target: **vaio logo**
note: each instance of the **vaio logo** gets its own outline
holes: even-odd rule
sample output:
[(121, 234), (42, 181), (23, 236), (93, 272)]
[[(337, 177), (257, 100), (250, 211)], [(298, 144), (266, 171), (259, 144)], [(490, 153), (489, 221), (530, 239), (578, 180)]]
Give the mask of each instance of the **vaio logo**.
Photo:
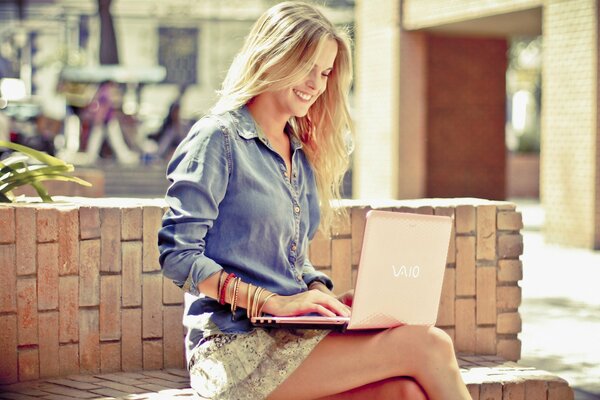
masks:
[(409, 278), (418, 278), (420, 274), (420, 268), (418, 265), (410, 266), (405, 266), (403, 265), (399, 267), (392, 265), (393, 273), (394, 277), (397, 278), (402, 278), (400, 277)]

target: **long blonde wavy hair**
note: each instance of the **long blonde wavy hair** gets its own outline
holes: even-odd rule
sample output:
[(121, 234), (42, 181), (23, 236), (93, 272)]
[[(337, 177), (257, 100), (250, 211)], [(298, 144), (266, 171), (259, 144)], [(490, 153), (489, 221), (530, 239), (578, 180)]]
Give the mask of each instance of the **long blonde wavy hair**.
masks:
[(289, 88), (302, 81), (312, 69), (325, 42), (330, 38), (337, 42), (338, 50), (326, 89), (310, 108), (305, 117), (291, 117), (292, 134), (304, 143), (303, 149), (314, 170), (321, 204), (321, 228), (328, 229), (332, 223), (335, 208), (331, 205), (340, 198), (340, 185), (349, 162), (349, 141), (352, 124), (349, 112), (348, 99), (352, 78), (352, 64), (350, 40), (347, 31), (336, 27), (314, 6), (300, 2), (289, 1), (277, 4), (265, 12), (253, 26), (242, 48), (233, 61), (222, 86), (219, 99), (211, 111), (216, 114), (237, 109), (262, 92)]

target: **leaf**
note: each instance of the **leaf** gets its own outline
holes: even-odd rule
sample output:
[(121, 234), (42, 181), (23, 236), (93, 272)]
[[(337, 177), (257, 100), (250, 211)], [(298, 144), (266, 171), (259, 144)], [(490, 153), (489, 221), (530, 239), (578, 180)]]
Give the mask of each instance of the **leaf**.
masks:
[(51, 166), (63, 165), (67, 165), (67, 163), (63, 161), (44, 152), (39, 151), (22, 145), (10, 142), (4, 141), (0, 141), (0, 147), (3, 147), (18, 151), (42, 162)]
[(31, 184), (31, 185), (36, 191), (39, 197), (41, 198), (43, 202), (52, 202), (53, 200), (47, 191), (40, 183), (36, 182), (32, 183)]
[(30, 184), (33, 182), (39, 182), (47, 180), (52, 180), (72, 182), (78, 183), (84, 186), (91, 186), (91, 184), (77, 177), (71, 176), (58, 175), (50, 174), (38, 176), (30, 176), (24, 180), (24, 183), (18, 182), (13, 183), (8, 185), (0, 190), (0, 193), (5, 193), (12, 190), (17, 187), (21, 186), (24, 184)]

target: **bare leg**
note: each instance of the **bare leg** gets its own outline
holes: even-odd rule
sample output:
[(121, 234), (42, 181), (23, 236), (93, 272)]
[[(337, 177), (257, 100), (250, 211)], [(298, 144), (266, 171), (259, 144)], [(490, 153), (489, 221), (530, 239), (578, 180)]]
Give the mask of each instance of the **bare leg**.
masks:
[(451, 340), (443, 331), (435, 327), (413, 326), (404, 326), (383, 331), (339, 334), (332, 333), (322, 340), (302, 364), (277, 388), (269, 396), (270, 400), (284, 399), (291, 400), (312, 399), (342, 393), (369, 384), (396, 377), (408, 376), (414, 378), (430, 400), (466, 400), (471, 398), (462, 380)]
[(366, 399), (391, 400), (428, 400), (419, 384), (409, 378), (390, 378), (385, 380), (372, 383), (335, 395), (324, 397), (317, 400), (362, 400)]

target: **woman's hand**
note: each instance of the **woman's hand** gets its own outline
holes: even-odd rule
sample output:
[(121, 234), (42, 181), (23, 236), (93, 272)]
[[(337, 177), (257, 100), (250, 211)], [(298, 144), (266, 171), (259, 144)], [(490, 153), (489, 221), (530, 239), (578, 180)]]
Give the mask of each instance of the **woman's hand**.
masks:
[(341, 316), (346, 317), (350, 315), (350, 308), (331, 295), (315, 289), (308, 291), (289, 296), (273, 296), (264, 306), (263, 311), (274, 316), (294, 316), (312, 313), (317, 313), (321, 315), (330, 317)]
[(353, 289), (344, 293), (337, 297), (338, 300), (342, 303), (349, 307), (352, 307), (354, 294), (354, 290)]

